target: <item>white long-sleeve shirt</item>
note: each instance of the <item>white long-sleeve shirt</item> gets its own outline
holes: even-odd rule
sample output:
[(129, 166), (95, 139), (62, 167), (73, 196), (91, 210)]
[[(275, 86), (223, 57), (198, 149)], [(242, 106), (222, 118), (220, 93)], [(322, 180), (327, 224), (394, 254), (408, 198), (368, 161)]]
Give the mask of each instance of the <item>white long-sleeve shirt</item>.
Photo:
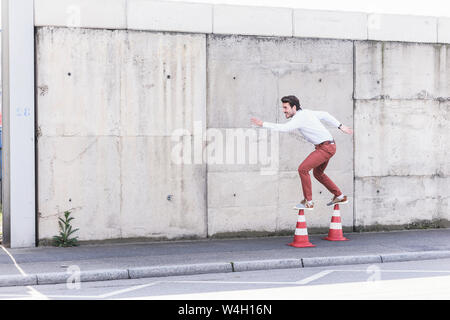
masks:
[(317, 111), (305, 109), (297, 110), (296, 114), (288, 122), (281, 124), (267, 122), (263, 122), (263, 127), (272, 129), (278, 131), (285, 132), (297, 130), (302, 134), (307, 141), (315, 145), (316, 145), (328, 140), (333, 140), (333, 137), (321, 122), (321, 120), (332, 126), (337, 128), (341, 123), (326, 111)]

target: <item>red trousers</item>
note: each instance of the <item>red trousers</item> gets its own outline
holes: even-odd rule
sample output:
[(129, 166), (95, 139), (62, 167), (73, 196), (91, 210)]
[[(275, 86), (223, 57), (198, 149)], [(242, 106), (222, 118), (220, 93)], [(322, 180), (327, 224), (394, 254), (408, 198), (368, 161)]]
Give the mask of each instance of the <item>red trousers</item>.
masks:
[(309, 173), (310, 170), (313, 169), (313, 174), (316, 179), (327, 188), (330, 192), (336, 196), (338, 196), (342, 194), (338, 187), (334, 184), (332, 180), (324, 173), (324, 171), (328, 164), (329, 160), (336, 152), (336, 144), (325, 144), (321, 145), (316, 145), (316, 150), (311, 153), (300, 165), (298, 169), (301, 181), (304, 197), (306, 200), (311, 201), (312, 199), (312, 194), (311, 179)]

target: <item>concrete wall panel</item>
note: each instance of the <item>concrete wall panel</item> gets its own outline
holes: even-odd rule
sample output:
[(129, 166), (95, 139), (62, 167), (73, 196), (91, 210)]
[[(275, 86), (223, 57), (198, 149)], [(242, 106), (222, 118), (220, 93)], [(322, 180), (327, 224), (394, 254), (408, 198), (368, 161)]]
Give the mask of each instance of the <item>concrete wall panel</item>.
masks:
[(208, 101), (207, 124), (208, 128), (251, 128), (250, 116), (261, 117), (265, 115), (272, 121), (276, 120), (276, 107), (278, 98), (276, 77), (271, 70), (260, 66), (260, 56), (258, 47), (253, 47), (248, 38), (236, 36), (208, 36)]
[[(267, 39), (263, 38), (232, 36), (209, 36), (208, 48), (208, 127), (250, 127), (249, 120), (251, 116), (263, 118), (267, 121), (275, 122), (282, 119), (280, 99), (282, 95), (296, 94), (305, 108), (330, 111), (343, 121), (351, 121), (352, 99), (352, 43), (326, 40), (310, 40), (274, 38)], [(231, 94), (223, 88), (230, 88)]]
[[(247, 36), (164, 33), (150, 31), (37, 28), (37, 71), (39, 239), (49, 238), (57, 233), (57, 217), (69, 208), (73, 210), (81, 240), (143, 237), (168, 239), (294, 231), (297, 214), (291, 207), (303, 199), (297, 168), (314, 147), (293, 133), (281, 133), (276, 137), (272, 172), (264, 172), (259, 152), (255, 163), (250, 163), (251, 150), (245, 145), (245, 162), (227, 161), (227, 131), (237, 134), (250, 134), (249, 141), (270, 148), (271, 133), (267, 138), (261, 134), (265, 129), (251, 127), (250, 118), (254, 116), (270, 122), (286, 122), (281, 110), (280, 97), (290, 94), (298, 95), (304, 108), (328, 111), (344, 124), (355, 127), (355, 137), (344, 135), (335, 128), (329, 128), (337, 143), (337, 153), (332, 159), (326, 172), (350, 199), (350, 203), (341, 207), (342, 225), (349, 230), (354, 226), (364, 230), (380, 225), (386, 227), (412, 225), (418, 221), (448, 221), (448, 149), (447, 136), (450, 89), (449, 65), (450, 51), (446, 45), (434, 44)], [(328, 229), (333, 208), (325, 205), (332, 196), (311, 174), (316, 209), (307, 215), (308, 229), (324, 232)], [(215, 134), (221, 139), (224, 163), (205, 162), (203, 156), (215, 143), (202, 139)], [(174, 162), (175, 132), (179, 133), (190, 148), (182, 151), (195, 164)]]
[(208, 211), (208, 235), (217, 237), (244, 236), (262, 234), (266, 235), (275, 232), (276, 218), (276, 206), (265, 206), (255, 207), (246, 206), (242, 207), (210, 208)]
[[(282, 38), (261, 38), (238, 36), (214, 36), (208, 36), (208, 103), (207, 107), (208, 129), (220, 129), (222, 133), (228, 129), (250, 128), (250, 117), (254, 116), (270, 122), (283, 122), (287, 121), (281, 111), (280, 98), (285, 95), (294, 94), (298, 96), (304, 108), (328, 111), (341, 121), (352, 126), (353, 112), (352, 94), (353, 90), (353, 44), (349, 41), (340, 41)], [(246, 229), (244, 222), (237, 219), (239, 207), (242, 211), (242, 219), (246, 219), (245, 211), (249, 208), (264, 213), (261, 223), (265, 225), (271, 221), (276, 224), (270, 228), (278, 232), (294, 229), (297, 213), (291, 208), (303, 199), (300, 182), (297, 171), (298, 166), (315, 148), (294, 133), (279, 133), (277, 159), (274, 172), (267, 176), (257, 169), (262, 165), (208, 165), (208, 208), (209, 234), (242, 231)], [(351, 137), (345, 136), (335, 128), (329, 128), (339, 144), (339, 153), (333, 158), (327, 171), (350, 198), (353, 194), (353, 142)], [(331, 219), (332, 208), (324, 206), (333, 197), (312, 175), (314, 198), (318, 206), (308, 226), (326, 229)], [(345, 214), (347, 227), (353, 223), (351, 204)], [(235, 220), (224, 220), (231, 209), (219, 208), (219, 203), (226, 207), (232, 206), (232, 215), (236, 215)], [(247, 191), (240, 198), (243, 202), (236, 202), (242, 187)], [(259, 134), (254, 140), (264, 142)], [(223, 198), (230, 196), (229, 202)], [(238, 173), (237, 167), (244, 171)]]
[(213, 22), (213, 32), (217, 34), (229, 34), (252, 35), (275, 36), (292, 36), (292, 10), (285, 8), (268, 7), (246, 6), (219, 5), (214, 5)]
[(448, 45), (432, 45), (413, 43), (377, 42), (359, 42), (355, 42), (355, 99), (374, 99), (382, 97), (387, 97), (393, 99), (424, 99), (444, 97), (450, 97), (450, 79), (447, 75), (450, 71), (450, 65), (447, 61), (450, 56)]
[(403, 15), (383, 14), (374, 14), (368, 14), (368, 40), (391, 41), (399, 41), (422, 42), (433, 43), (437, 42), (437, 18), (433, 17)]
[(387, 14), (371, 14), (360, 12), (353, 12), (297, 9), (290, 8), (196, 3), (177, 2), (158, 0), (35, 0), (35, 26), (56, 26), (82, 28), (95, 28), (164, 31), (245, 35), (345, 39), (359, 40), (394, 41), (428, 43), (449, 43), (447, 17), (412, 16)]
[(123, 50), (122, 45), (125, 39), (125, 34), (117, 31), (57, 28), (39, 28), (37, 32), (37, 67), (38, 122), (40, 134), (46, 136), (77, 136), (120, 135), (121, 82), (120, 78), (121, 72), (120, 68)]
[(208, 172), (208, 204), (209, 208), (220, 207), (262, 206), (277, 205), (277, 185), (278, 175), (262, 175), (257, 172)]
[(126, 32), (126, 44), (121, 65), (122, 80), (121, 85), (121, 108), (120, 112), (122, 135), (127, 136), (171, 136), (176, 129), (183, 129), (193, 133), (196, 121), (205, 128), (205, 110), (206, 64), (205, 35), (185, 34), (166, 34), (147, 32)]
[(206, 165), (175, 164), (170, 160), (173, 144), (170, 137), (143, 136), (141, 137), (121, 137), (121, 218), (120, 223), (123, 237), (175, 238), (206, 237)]
[(343, 12), (316, 10), (295, 9), (293, 18), (294, 32), (295, 37), (327, 38), (340, 39), (356, 39), (363, 40), (367, 39), (367, 14), (358, 12)]
[(72, 224), (74, 228), (81, 229), (75, 234), (81, 240), (93, 240), (117, 238), (121, 237), (120, 184), (120, 161), (119, 138), (103, 136), (79, 137), (53, 137), (45, 136), (38, 139), (38, 162), (39, 166), (38, 177), (38, 223), (40, 239), (50, 239), (59, 233), (57, 217), (63, 217), (64, 211), (70, 210), (75, 219)]
[(271, 232), (275, 231), (277, 209), (277, 201), (278, 175), (262, 175), (258, 172), (208, 172), (208, 235), (215, 236), (226, 233), (262, 232), (260, 231)]
[(447, 138), (450, 124), (450, 118), (448, 114), (450, 103), (433, 100), (393, 101), (389, 100), (377, 100), (373, 101), (357, 101), (355, 111), (355, 175), (359, 177), (388, 176), (427, 175), (450, 175), (450, 163), (448, 159), (448, 151), (450, 144)]
[(34, 10), (35, 22), (35, 26), (61, 26), (63, 27), (88, 28), (125, 29), (127, 27), (126, 14), (127, 0), (39, 0), (35, 0)]
[(80, 240), (99, 240), (115, 238), (146, 237), (159, 238), (206, 237), (206, 167), (203, 163), (186, 165), (177, 161), (173, 151), (177, 143), (172, 136), (177, 128), (184, 140), (191, 139), (196, 121), (201, 131), (205, 128), (206, 92), (206, 44), (204, 35), (190, 35), (99, 30), (52, 28), (38, 28), (38, 124), (40, 128), (38, 141), (39, 155), (38, 169), (39, 211), (39, 239), (47, 239), (57, 234), (57, 216), (67, 209), (73, 209)]
[(399, 229), (406, 227), (412, 228), (435, 227), (448, 227), (449, 215), (450, 182), (448, 177), (434, 176), (408, 175), (410, 176), (384, 176), (356, 178), (355, 185), (357, 192), (355, 199), (356, 218), (355, 227), (361, 230), (377, 230), (377, 228), (382, 230)]
[(128, 0), (127, 7), (127, 29), (142, 30), (170, 31), (212, 33), (212, 18), (213, 6), (208, 4), (158, 1), (140, 0)]

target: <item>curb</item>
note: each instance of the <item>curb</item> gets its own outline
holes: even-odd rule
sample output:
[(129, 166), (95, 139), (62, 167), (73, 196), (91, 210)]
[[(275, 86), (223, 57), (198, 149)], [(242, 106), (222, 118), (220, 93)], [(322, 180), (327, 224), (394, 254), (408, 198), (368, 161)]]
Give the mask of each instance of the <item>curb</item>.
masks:
[(422, 252), (407, 252), (403, 253), (389, 254), (381, 255), (382, 262), (399, 262), (403, 261), (422, 260), (438, 259), (445, 258), (450, 258), (450, 251), (424, 251)]
[(302, 268), (342, 265), (361, 264), (369, 264), (437, 259), (450, 258), (450, 251), (424, 251), (422, 252), (413, 252), (372, 255), (348, 256), (320, 257), (315, 257), (292, 259), (284, 259), (262, 260), (228, 262), (220, 263), (207, 263), (184, 265), (174, 265), (160, 266), (138, 267), (126, 269), (111, 269), (80, 271), (79, 274), (64, 272), (43, 273), (26, 275), (0, 275), (0, 287), (21, 286), (53, 284), (72, 283), (76, 281), (83, 282), (117, 280), (146, 278), (202, 274), (225, 273), (277, 269)]
[(378, 263), (382, 263), (382, 259), (380, 255), (367, 255), (363, 256), (346, 256), (324, 257), (302, 258), (303, 267), (312, 267), (327, 266), (344, 265), (355, 264)]
[(237, 261), (232, 263), (234, 272), (252, 271), (263, 270), (275, 269), (298, 268), (302, 268), (302, 263), (301, 259), (276, 259), (274, 260), (265, 260), (243, 261)]
[[(129, 279), (129, 275), (127, 270), (105, 269), (107, 270), (96, 270), (82, 271), (78, 274), (74, 273), (65, 272), (45, 273), (35, 274), (36, 282), (37, 285), (50, 284), (57, 284), (78, 281), (82, 282), (97, 281), (118, 280)], [(1, 280), (0, 285), (1, 287)]]
[(169, 276), (186, 275), (203, 274), (208, 273), (220, 273), (233, 272), (232, 265), (231, 263), (202, 263), (204, 264), (180, 265), (162, 266), (144, 267), (140, 267), (128, 269), (129, 278), (132, 279), (144, 278)]

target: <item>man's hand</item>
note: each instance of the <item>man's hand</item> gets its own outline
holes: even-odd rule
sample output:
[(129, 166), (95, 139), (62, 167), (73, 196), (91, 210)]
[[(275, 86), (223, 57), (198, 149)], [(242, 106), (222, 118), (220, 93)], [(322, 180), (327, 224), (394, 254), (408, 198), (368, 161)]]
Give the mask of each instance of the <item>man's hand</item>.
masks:
[(255, 125), (261, 127), (262, 127), (263, 123), (264, 122), (256, 118), (251, 118), (251, 122)]
[(343, 124), (340, 128), (340, 130), (344, 132), (344, 133), (351, 134), (349, 135), (353, 134), (353, 130), (351, 128), (344, 125)]

